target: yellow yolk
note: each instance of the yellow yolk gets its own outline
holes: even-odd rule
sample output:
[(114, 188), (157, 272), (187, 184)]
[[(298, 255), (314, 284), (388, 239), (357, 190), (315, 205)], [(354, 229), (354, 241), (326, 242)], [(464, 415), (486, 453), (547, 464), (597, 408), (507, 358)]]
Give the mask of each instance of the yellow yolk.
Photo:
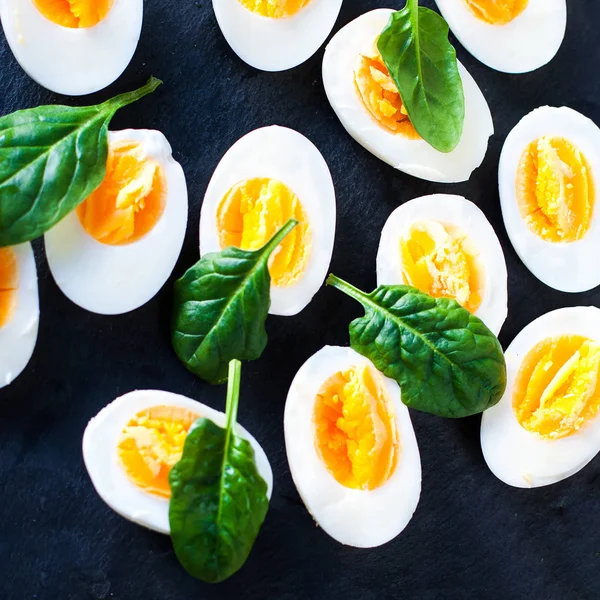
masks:
[(283, 18), (292, 16), (297, 13), (308, 4), (311, 0), (239, 0), (242, 5), (249, 10), (261, 16), (273, 18)]
[(256, 178), (242, 181), (231, 188), (221, 201), (217, 211), (217, 225), (221, 248), (233, 246), (246, 250), (256, 250), (264, 246), (279, 229), (291, 218), (295, 218), (299, 223), (284, 239), (271, 256), (269, 270), (274, 286), (291, 285), (301, 276), (307, 265), (311, 247), (311, 230), (303, 207), (299, 199), (290, 188), (280, 181), (267, 178)]
[(573, 434), (586, 422), (597, 414), (600, 407), (599, 371), (600, 367), (600, 344), (587, 338), (576, 335), (564, 335), (545, 339), (533, 348), (524, 359), (517, 376), (513, 396), (513, 406), (520, 424), (526, 429), (544, 438), (557, 439)]
[(400, 251), (404, 279), (406, 283), (435, 297), (441, 297), (454, 299), (470, 312), (475, 312), (481, 304), (484, 282), (484, 269), (481, 259), (469, 239), (456, 227), (432, 221), (414, 223), (408, 231), (406, 236), (400, 239)]
[(18, 287), (18, 268), (16, 255), (11, 248), (0, 248), (0, 328), (4, 326), (10, 319), (16, 304), (16, 294)]
[(133, 141), (123, 141), (110, 146), (105, 177), (101, 185), (78, 207), (77, 211), (81, 224), (88, 233), (98, 241), (110, 245), (119, 245), (134, 242), (148, 233), (159, 220), (163, 213), (166, 195), (166, 182), (162, 168), (155, 160), (148, 159), (142, 145)]
[(520, 15), (527, 7), (529, 0), (465, 0), (468, 6), (475, 15), (480, 19), (492, 25), (504, 25), (510, 22)]
[(353, 489), (373, 490), (387, 481), (395, 469), (400, 449), (393, 410), (379, 374), (375, 373), (369, 367), (363, 366), (336, 373), (323, 384), (317, 395), (314, 412), (317, 450), (331, 473), (340, 484)]
[(520, 160), (516, 182), (517, 198), (520, 212), (530, 230), (544, 240), (551, 242), (571, 242), (581, 239), (590, 228), (594, 202), (594, 185), (590, 167), (585, 157), (575, 146), (564, 138), (544, 136), (531, 143), (524, 152)]
[(410, 139), (419, 139), (420, 137), (414, 128), (403, 105), (400, 95), (375, 45), (372, 50), (364, 55), (360, 55), (354, 72), (355, 84), (365, 107), (381, 126), (390, 132), (400, 134)]
[(49, 20), (61, 26), (69, 28), (85, 28), (95, 26), (105, 18), (111, 9), (114, 0), (33, 0), (39, 11)]
[(199, 416), (188, 410), (172, 406), (156, 406), (143, 411), (133, 417), (122, 432), (118, 445), (118, 455), (122, 466), (131, 482), (148, 493), (167, 498), (170, 497), (169, 473), (172, 467), (181, 459), (184, 443), (190, 427)]

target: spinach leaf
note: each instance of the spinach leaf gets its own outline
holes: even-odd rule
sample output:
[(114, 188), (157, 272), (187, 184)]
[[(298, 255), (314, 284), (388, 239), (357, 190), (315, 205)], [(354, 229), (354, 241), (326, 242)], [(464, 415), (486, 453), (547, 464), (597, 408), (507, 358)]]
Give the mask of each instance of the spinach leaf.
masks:
[(140, 99), (155, 90), (162, 82), (152, 77), (146, 85), (136, 91), (120, 95), (100, 105), (85, 107), (45, 106), (19, 111), (0, 118), (0, 246), (14, 245), (29, 241), (42, 235), (90, 195), (100, 184), (105, 176), (108, 147), (107, 136), (108, 125), (117, 110)]
[(259, 358), (267, 344), (265, 325), (270, 305), (270, 277), (268, 269), (268, 258), (286, 235), (298, 224), (291, 218), (264, 247), (256, 251), (247, 251), (232, 247), (219, 252), (205, 255), (175, 283), (172, 344), (177, 356), (190, 371), (210, 383), (221, 383), (226, 379), (228, 364), (231, 359), (252, 360)]
[(326, 282), (363, 304), (365, 316), (354, 320), (350, 325), (351, 346), (372, 361), (379, 370), (399, 383), (403, 402), (412, 408), (445, 417), (464, 417), (481, 412), (497, 403), (503, 395), (506, 385), (506, 365), (499, 341), (480, 319), (474, 316), (453, 300), (432, 297), (408, 285), (381, 286), (368, 295), (333, 275)]
[(226, 412), (227, 416), (226, 428), (222, 429), (207, 419), (199, 419), (192, 427), (186, 439), (181, 460), (172, 468), (169, 478), (172, 493), (169, 508), (171, 536), (176, 554), (183, 567), (193, 576), (210, 583), (220, 582), (232, 575), (242, 567), (250, 552), (268, 510), (267, 484), (259, 474), (251, 444), (235, 434), (240, 382), (240, 362), (234, 359), (230, 364)]
[(459, 73), (455, 50), (448, 40), (449, 29), (445, 20), (432, 10), (418, 6), (418, 0), (407, 0), (406, 6), (401, 10), (393, 13), (378, 39), (377, 46), (385, 64), (399, 92), (412, 124), (421, 137), (437, 150), (443, 152), (451, 152), (458, 144), (462, 135), (465, 113), (464, 94), (462, 80)]

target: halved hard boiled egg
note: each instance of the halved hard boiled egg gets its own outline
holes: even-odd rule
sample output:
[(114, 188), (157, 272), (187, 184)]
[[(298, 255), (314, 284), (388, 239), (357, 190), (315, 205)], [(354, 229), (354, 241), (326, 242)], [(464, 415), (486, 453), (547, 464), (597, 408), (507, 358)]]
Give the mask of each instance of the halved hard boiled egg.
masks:
[[(83, 438), (83, 458), (94, 487), (102, 499), (116, 512), (125, 518), (146, 527), (164, 534), (170, 533), (169, 518), (169, 503), (171, 492), (168, 478), (171, 469), (181, 458), (186, 437), (197, 418), (208, 418), (221, 428), (226, 426), (226, 415), (190, 398), (168, 392), (155, 390), (138, 390), (119, 397), (103, 409), (87, 425)], [(236, 433), (250, 442), (254, 451), (258, 471), (267, 484), (269, 499), (272, 493), (273, 477), (269, 462), (261, 446), (239, 423), (236, 427)]]
[(271, 278), (271, 315), (294, 315), (304, 308), (323, 284), (332, 256), (336, 222), (336, 207), (335, 192), (328, 166), (317, 148), (304, 136), (293, 130), (277, 126), (271, 126), (252, 131), (234, 144), (222, 158), (211, 179), (203, 201), (200, 220), (200, 252), (202, 256), (232, 246), (248, 250), (259, 250), (292, 217), (300, 223), (286, 237), (271, 256), (269, 267)]
[(496, 476), (509, 485), (524, 488), (543, 486), (560, 481), (577, 472), (592, 460), (600, 450), (600, 308), (592, 307), (575, 307), (556, 310), (537, 319), (522, 330), (506, 351), (508, 385), (504, 396), (498, 404), (483, 413), (481, 428), (481, 445), (486, 462)]
[(565, 0), (436, 0), (437, 6), (454, 34), (465, 48), (476, 58), (488, 66), (499, 71), (510, 73), (522, 73), (532, 71), (548, 63), (557, 53), (565, 36), (567, 13)]
[(15, 57), (25, 71), (38, 83), (46, 88), (58, 93), (75, 96), (93, 93), (106, 87), (116, 80), (130, 63), (140, 38), (143, 16), (143, 0), (0, 0), (0, 16), (7, 40)]
[(460, 196), (441, 194), (436, 194), (415, 199), (407, 202), (393, 211), (383, 228), (377, 258), (377, 285), (407, 284), (433, 296), (453, 299), (482, 320), (493, 333), (498, 334), (507, 316), (507, 269), (503, 252), (496, 233), (484, 214), (476, 205)]
[(342, 4), (342, 0), (213, 0), (213, 7), (217, 21), (226, 40), (237, 55), (251, 66), (264, 71), (280, 71), (292, 68), (306, 61), (319, 49), (333, 28)]
[(32, 356), (37, 340), (39, 321), (38, 279), (33, 251), (29, 242), (15, 246), (0, 248), (0, 388), (8, 385), (23, 371)]
[(181, 251), (187, 225), (188, 205), (186, 181), (182, 168), (172, 157), (170, 145), (162, 133), (148, 130), (125, 130), (109, 133), (109, 150), (106, 175), (100, 186), (77, 208), (45, 235), (46, 254), (53, 277), (64, 294), (81, 307), (92, 312), (109, 315), (125, 313), (140, 307), (154, 297), (170, 276)]
[(579, 292), (588, 290), (600, 284), (600, 273), (596, 261), (600, 253), (600, 213), (596, 205), (596, 182), (600, 172), (600, 129), (588, 118), (569, 108), (554, 108), (545, 106), (535, 110), (523, 118), (508, 135), (501, 154), (499, 169), (499, 189), (504, 222), (511, 241), (522, 261), (535, 276), (550, 287), (567, 292)]
[(390, 9), (377, 9), (362, 15), (341, 29), (328, 44), (323, 61), (323, 81), (328, 100), (344, 127), (354, 139), (377, 157), (403, 172), (429, 181), (450, 183), (468, 180), (471, 174), (483, 161), (487, 150), (489, 138), (494, 131), (491, 113), (482, 92), (465, 68), (458, 63), (465, 93), (465, 117), (463, 134), (457, 147), (450, 153), (439, 152), (421, 138), (411, 124), (398, 92), (376, 47), (377, 39), (394, 11)]
[(321, 528), (332, 537), (343, 544), (359, 547), (375, 547), (390, 541), (406, 527), (417, 507), (421, 488), (421, 466), (419, 452), (409, 412), (400, 399), (400, 388), (396, 382), (383, 376), (370, 361), (350, 348), (326, 346), (316, 353), (300, 368), (291, 385), (286, 402), (284, 420), (286, 451), (292, 476), (299, 493), (309, 512)]

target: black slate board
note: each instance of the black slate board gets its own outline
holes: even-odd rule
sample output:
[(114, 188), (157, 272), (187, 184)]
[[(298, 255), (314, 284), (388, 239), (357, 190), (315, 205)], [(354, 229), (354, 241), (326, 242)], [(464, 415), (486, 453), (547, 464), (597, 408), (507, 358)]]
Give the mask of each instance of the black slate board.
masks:
[[(338, 198), (338, 227), (332, 270), (367, 290), (375, 285), (375, 256), (381, 227), (393, 208), (410, 198), (435, 192), (461, 193), (478, 204), (494, 225), (505, 251), (509, 270), (509, 317), (500, 336), (505, 347), (530, 320), (561, 306), (600, 304), (600, 291), (567, 296), (538, 283), (518, 259), (503, 228), (497, 190), (497, 164), (504, 137), (523, 115), (541, 104), (569, 105), (600, 123), (600, 4), (595, 0), (569, 0), (568, 36), (552, 64), (532, 74), (512, 76), (490, 71), (457, 45), (458, 55), (480, 85), (490, 104), (496, 127), (485, 162), (467, 184), (441, 185), (421, 181), (392, 170), (348, 137), (327, 102), (321, 80), (322, 49), (305, 64), (286, 73), (259, 73), (236, 58), (219, 31), (210, 0), (146, 1), (143, 33), (135, 58), (123, 76), (111, 88), (74, 104), (92, 103), (143, 84), (151, 73), (166, 81), (154, 96), (118, 113), (111, 128), (158, 128), (165, 133), (187, 175), (190, 195), (190, 221), (184, 249), (172, 279), (152, 302), (131, 314), (106, 318), (85, 312), (67, 300), (53, 283), (39, 242), (35, 244), (40, 280), (41, 328), (34, 358), (20, 379), (0, 392), (0, 598), (7, 600), (247, 598), (252, 599), (486, 599), (575, 600), (600, 598), (600, 458), (563, 483), (535, 490), (515, 490), (498, 481), (486, 468), (479, 445), (479, 417), (453, 422), (418, 413), (412, 415), (422, 457), (423, 487), (418, 511), (402, 535), (384, 547), (366, 551), (341, 546), (316, 527), (295, 491), (285, 456), (282, 421), (286, 392), (295, 372), (305, 359), (325, 344), (347, 344), (347, 322), (360, 313), (358, 306), (329, 289), (322, 289), (307, 309), (294, 318), (269, 318), (270, 343), (262, 359), (244, 367), (239, 420), (257, 437), (272, 462), (276, 488), (267, 519), (246, 566), (228, 582), (213, 587), (191, 579), (177, 563), (168, 538), (136, 526), (113, 513), (97, 496), (83, 466), (80, 444), (86, 422), (114, 397), (137, 388), (157, 388), (185, 394), (222, 409), (225, 389), (206, 385), (184, 370), (171, 351), (168, 334), (172, 281), (197, 259), (199, 208), (212, 171), (231, 144), (251, 129), (275, 123), (299, 130), (318, 146), (330, 166)], [(0, 34), (0, 114), (39, 104), (70, 101), (40, 88), (21, 71)], [(390, 5), (380, 0), (345, 0), (334, 31), (367, 10)]]

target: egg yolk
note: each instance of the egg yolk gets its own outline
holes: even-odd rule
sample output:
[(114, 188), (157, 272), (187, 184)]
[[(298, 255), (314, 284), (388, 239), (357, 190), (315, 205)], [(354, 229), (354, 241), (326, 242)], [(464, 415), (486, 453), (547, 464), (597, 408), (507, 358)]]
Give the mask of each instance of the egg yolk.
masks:
[(311, 0), (239, 0), (242, 5), (249, 10), (261, 16), (273, 18), (283, 18), (293, 16), (308, 4)]
[(410, 139), (419, 139), (420, 137), (411, 123), (398, 91), (375, 45), (368, 53), (359, 55), (354, 74), (355, 84), (364, 105), (381, 127), (391, 132), (400, 134)]
[(527, 7), (529, 0), (465, 0), (471, 11), (480, 19), (492, 25), (504, 25), (510, 22), (520, 15)]
[(93, 27), (102, 21), (107, 15), (112, 7), (114, 0), (33, 0), (39, 11), (49, 20), (61, 26), (69, 28), (82, 28)]
[(199, 416), (188, 410), (172, 406), (156, 406), (140, 412), (131, 419), (121, 434), (117, 449), (121, 465), (131, 482), (146, 492), (162, 497), (170, 498), (169, 474), (171, 469), (182, 457), (184, 443), (190, 427)]
[(531, 231), (544, 240), (550, 242), (571, 242), (581, 239), (590, 228), (594, 202), (594, 185), (590, 167), (584, 155), (570, 142), (564, 138), (544, 136), (532, 142), (521, 155), (516, 182), (517, 199), (521, 215)]
[(329, 471), (338, 482), (348, 488), (372, 490), (380, 486), (390, 478), (397, 464), (400, 448), (394, 414), (380, 375), (367, 366), (351, 367), (346, 372), (337, 372), (324, 383), (317, 394), (314, 411), (317, 450)]
[(12, 248), (0, 248), (0, 328), (4, 326), (10, 319), (15, 308), (18, 285), (18, 268), (16, 256)]
[(534, 347), (526, 356), (517, 375), (513, 396), (513, 406), (520, 425), (543, 438), (556, 439), (573, 434), (586, 422), (596, 415), (600, 407), (599, 371), (600, 367), (600, 344), (590, 339), (577, 335), (564, 335), (545, 339)]
[(406, 283), (437, 298), (441, 297), (454, 299), (470, 312), (475, 312), (481, 304), (484, 284), (484, 267), (477, 251), (464, 233), (457, 227), (433, 221), (422, 221), (412, 225), (405, 236), (400, 239), (400, 248), (403, 276)]
[(311, 247), (311, 229), (304, 209), (299, 199), (290, 188), (280, 181), (267, 178), (256, 178), (239, 182), (229, 190), (221, 201), (217, 211), (217, 226), (221, 248), (233, 246), (246, 250), (257, 250), (264, 246), (281, 227), (291, 218), (295, 218), (299, 223), (283, 240), (271, 256), (269, 264), (269, 271), (274, 285), (282, 287), (293, 284), (303, 273), (307, 265)]
[(148, 158), (142, 145), (133, 141), (123, 141), (110, 145), (105, 178), (99, 187), (78, 207), (77, 211), (81, 224), (88, 233), (99, 242), (111, 245), (120, 245), (134, 242), (148, 233), (156, 224), (162, 215), (165, 203), (167, 185), (162, 167), (155, 161)]

